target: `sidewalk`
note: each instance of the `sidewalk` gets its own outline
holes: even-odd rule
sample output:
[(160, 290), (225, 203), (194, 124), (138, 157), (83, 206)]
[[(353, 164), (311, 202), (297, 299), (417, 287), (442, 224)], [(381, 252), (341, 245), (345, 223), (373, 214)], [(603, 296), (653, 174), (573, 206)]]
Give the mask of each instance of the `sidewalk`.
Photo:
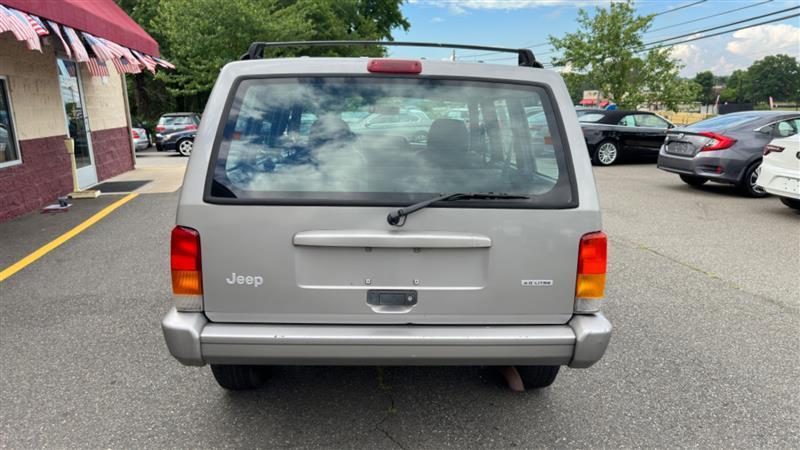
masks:
[(177, 191), (181, 186), (188, 159), (175, 152), (159, 152), (153, 151), (136, 152), (136, 169), (119, 175), (103, 181), (107, 182), (149, 180), (150, 182), (132, 192), (147, 194), (152, 193), (168, 193)]

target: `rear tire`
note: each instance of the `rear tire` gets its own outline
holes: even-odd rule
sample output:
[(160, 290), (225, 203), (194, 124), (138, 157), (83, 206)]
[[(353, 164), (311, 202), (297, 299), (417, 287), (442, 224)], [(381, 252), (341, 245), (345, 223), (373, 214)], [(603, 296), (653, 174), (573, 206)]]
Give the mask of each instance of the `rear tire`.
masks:
[(761, 161), (757, 161), (752, 164), (746, 169), (743, 177), (738, 186), (741, 192), (748, 197), (757, 198), (766, 197), (768, 194), (764, 189), (756, 184), (759, 168), (760, 170)]
[(527, 389), (535, 389), (544, 388), (550, 386), (555, 380), (561, 366), (515, 366), (524, 384)]
[(212, 372), (217, 382), (222, 388), (233, 391), (250, 390), (256, 389), (260, 387), (264, 384), (266, 377), (266, 368), (261, 366), (239, 365), (213, 365), (212, 363), (211, 368)]
[(699, 187), (705, 184), (708, 180), (708, 179), (696, 176), (689, 175), (685, 175), (681, 174), (680, 179), (687, 184), (693, 187)]
[(183, 139), (176, 144), (176, 148), (181, 155), (187, 157), (191, 155), (193, 148), (193, 140), (189, 139)]
[(620, 160), (620, 148), (618, 143), (611, 140), (605, 140), (597, 144), (592, 155), (592, 162), (594, 165), (609, 166), (614, 164)]
[(780, 197), (780, 201), (785, 205), (796, 210), (800, 210), (800, 200), (784, 197)]

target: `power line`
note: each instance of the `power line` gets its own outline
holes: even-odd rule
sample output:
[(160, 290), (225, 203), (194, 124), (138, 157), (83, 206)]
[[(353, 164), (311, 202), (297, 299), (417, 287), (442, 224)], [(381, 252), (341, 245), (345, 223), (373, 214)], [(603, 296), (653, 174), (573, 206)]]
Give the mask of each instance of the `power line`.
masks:
[(748, 18), (730, 23), (692, 32), (655, 41), (643, 45), (647, 46), (694, 35), (695, 34), (708, 32), (747, 22), (775, 15), (794, 10), (800, 9), (799, 5), (794, 7), (788, 8), (781, 10)]
[[(796, 13), (791, 15), (781, 17), (758, 23), (736, 28), (698, 37), (668, 44), (642, 49), (640, 52), (663, 48), (672, 47), (679, 44), (686, 43), (709, 38), (745, 29), (768, 24), (800, 16), (800, 13)], [(651, 43), (646, 45), (653, 44)]]
[(739, 11), (746, 9), (751, 8), (772, 2), (774, 0), (766, 0), (759, 3), (752, 4), (737, 8), (725, 11), (715, 14), (706, 16), (676, 24), (653, 29), (644, 34), (648, 34), (678, 26), (682, 26), (691, 23), (693, 23), (707, 19), (714, 18), (734, 12)]
[(685, 5), (684, 5), (673, 8), (653, 15), (653, 17), (656, 17), (661, 15), (666, 14), (683, 9), (688, 8), (695, 5), (706, 2), (708, 0), (699, 0)]
[[(653, 17), (659, 16), (690, 7), (706, 2), (708, 0), (698, 0), (688, 4), (682, 5), (653, 14)], [(487, 53), (470, 54), (461, 56), (461, 58), (472, 58), (497, 54), (500, 52), (485, 52)], [(551, 44), (548, 42), (539, 43), (528, 45), (524, 45), (520, 48), (533, 48), (545, 46)], [(451, 1), (457, 2), (460, 0), (452, 0)], [(771, 1), (773, 0), (766, 0)]]

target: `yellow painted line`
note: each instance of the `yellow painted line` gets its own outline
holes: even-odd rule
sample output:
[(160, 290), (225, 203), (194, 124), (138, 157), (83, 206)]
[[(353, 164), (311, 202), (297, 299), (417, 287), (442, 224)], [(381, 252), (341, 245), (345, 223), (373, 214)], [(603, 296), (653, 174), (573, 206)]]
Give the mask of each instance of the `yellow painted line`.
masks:
[(0, 283), (39, 259), (51, 251), (85, 230), (102, 219), (121, 206), (138, 196), (136, 193), (132, 193), (109, 205), (85, 221), (60, 236), (52, 241), (46, 244), (17, 262), (10, 266), (0, 272)]

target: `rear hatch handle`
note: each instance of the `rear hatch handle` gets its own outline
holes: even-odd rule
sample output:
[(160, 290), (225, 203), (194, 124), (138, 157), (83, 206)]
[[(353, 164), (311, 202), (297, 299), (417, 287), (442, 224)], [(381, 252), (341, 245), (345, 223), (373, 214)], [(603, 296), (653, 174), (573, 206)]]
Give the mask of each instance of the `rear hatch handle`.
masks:
[(326, 247), (394, 248), (488, 248), (492, 246), (492, 240), (487, 236), (473, 233), (436, 231), (424, 232), (411, 232), (395, 230), (314, 230), (295, 233), (292, 243), (297, 246)]

